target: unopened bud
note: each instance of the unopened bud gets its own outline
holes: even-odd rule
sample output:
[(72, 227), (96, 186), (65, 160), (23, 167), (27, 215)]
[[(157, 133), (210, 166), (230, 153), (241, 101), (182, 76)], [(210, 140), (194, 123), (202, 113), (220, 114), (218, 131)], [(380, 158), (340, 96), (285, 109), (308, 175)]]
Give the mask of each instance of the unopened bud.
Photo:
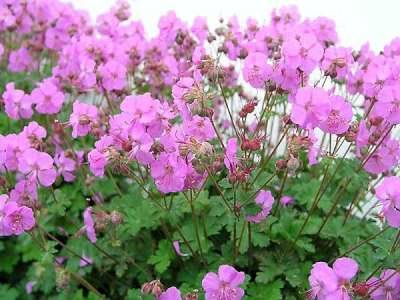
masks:
[(198, 291), (196, 290), (192, 291), (194, 292), (189, 293), (184, 296), (184, 300), (198, 300)]
[(145, 294), (149, 294), (153, 295), (157, 298), (160, 296), (164, 289), (164, 287), (160, 280), (153, 280), (153, 281), (146, 283), (143, 284), (141, 290), (142, 293)]
[(300, 163), (298, 159), (294, 157), (292, 157), (288, 160), (287, 165), (287, 167), (289, 171), (295, 171), (300, 167)]
[(276, 161), (275, 166), (277, 170), (282, 170), (286, 169), (287, 165), (287, 161), (283, 159), (280, 159)]
[(122, 224), (123, 220), (123, 218), (121, 214), (117, 211), (113, 210), (110, 214), (110, 219), (112, 224), (117, 225)]
[(372, 118), (369, 120), (371, 125), (375, 126), (379, 126), (383, 121), (384, 119), (381, 117), (375, 117), (373, 118)]
[(57, 266), (55, 267), (56, 279), (56, 284), (57, 290), (62, 290), (66, 289), (69, 285), (70, 281), (70, 276), (68, 272), (68, 271), (61, 267)]

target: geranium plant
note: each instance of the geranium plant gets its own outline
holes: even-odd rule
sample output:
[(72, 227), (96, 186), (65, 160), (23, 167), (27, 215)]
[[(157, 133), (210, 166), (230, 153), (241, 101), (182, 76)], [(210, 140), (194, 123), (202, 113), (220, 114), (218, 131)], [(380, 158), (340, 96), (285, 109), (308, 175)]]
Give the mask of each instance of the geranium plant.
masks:
[(1, 106), (0, 123), (0, 299), (157, 299), (162, 300), (317, 299), (321, 300), (368, 299), (400, 299), (400, 146), (397, 126), (400, 120), (400, 38), (393, 39), (380, 53), (374, 53), (366, 43), (360, 50), (340, 45), (333, 21), (324, 17), (302, 20), (296, 7), (290, 6), (274, 10), (268, 23), (262, 24), (250, 18), (243, 27), (234, 16), (211, 29), (203, 16), (188, 24), (171, 12), (160, 18), (158, 35), (149, 37), (140, 20), (130, 20), (130, 6), (122, 0), (93, 23), (86, 13), (54, 0), (7, 0), (0, 3)]

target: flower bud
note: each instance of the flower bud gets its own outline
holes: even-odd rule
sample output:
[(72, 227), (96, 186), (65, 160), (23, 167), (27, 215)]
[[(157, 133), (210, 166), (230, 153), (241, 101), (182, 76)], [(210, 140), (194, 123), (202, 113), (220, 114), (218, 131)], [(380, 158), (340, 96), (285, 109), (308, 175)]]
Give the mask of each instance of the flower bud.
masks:
[(295, 171), (300, 167), (300, 163), (298, 159), (294, 157), (292, 157), (288, 160), (287, 165), (287, 167), (289, 171)]
[(366, 282), (358, 282), (360, 283), (355, 283), (353, 286), (353, 290), (355, 295), (362, 297), (364, 297), (368, 296), (370, 288), (369, 284)]
[(69, 285), (70, 281), (70, 276), (67, 270), (59, 266), (57, 266), (55, 267), (56, 279), (56, 284), (57, 290), (62, 290), (66, 289)]
[(194, 290), (194, 291), (189, 293), (184, 296), (184, 300), (198, 300), (198, 290)]
[(164, 289), (164, 287), (160, 280), (153, 280), (153, 281), (146, 283), (143, 284), (141, 290), (142, 293), (145, 294), (149, 294), (153, 295), (157, 298), (160, 296)]
[(287, 161), (283, 159), (280, 159), (276, 161), (275, 166), (277, 170), (282, 170), (286, 169), (287, 165)]
[(122, 224), (123, 220), (123, 218), (121, 214), (117, 211), (113, 210), (110, 214), (110, 219), (112, 224), (117, 225)]
[(371, 125), (374, 126), (378, 126), (382, 123), (384, 119), (381, 117), (375, 117), (373, 118), (372, 118), (369, 120)]
[(355, 141), (357, 136), (357, 132), (356, 132), (352, 130), (348, 130), (345, 135), (345, 139), (347, 142), (351, 142)]

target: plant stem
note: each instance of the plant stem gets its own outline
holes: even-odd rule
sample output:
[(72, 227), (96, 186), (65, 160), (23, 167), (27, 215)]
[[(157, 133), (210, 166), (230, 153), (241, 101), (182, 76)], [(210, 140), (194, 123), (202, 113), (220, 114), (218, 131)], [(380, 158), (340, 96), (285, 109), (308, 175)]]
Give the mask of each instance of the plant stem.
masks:
[(356, 250), (365, 244), (369, 242), (378, 236), (383, 233), (388, 229), (389, 229), (389, 226), (387, 226), (385, 227), (377, 233), (360, 242), (354, 246), (347, 250), (338, 257), (341, 257), (346, 256), (352, 252)]
[(346, 189), (350, 182), (351, 181), (350, 178), (347, 178), (345, 182), (340, 188), (335, 199), (334, 203), (326, 216), (318, 231), (316, 235), (320, 236), (319, 235), (320, 233), (328, 221), (329, 219), (333, 214), (343, 195), (344, 190)]

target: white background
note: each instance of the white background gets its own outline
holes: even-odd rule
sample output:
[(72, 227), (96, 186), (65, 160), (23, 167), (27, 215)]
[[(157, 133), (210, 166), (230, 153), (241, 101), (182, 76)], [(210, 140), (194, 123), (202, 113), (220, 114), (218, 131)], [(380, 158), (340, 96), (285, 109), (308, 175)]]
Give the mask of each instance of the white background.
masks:
[[(269, 20), (269, 16), (272, 9), (289, 4), (296, 4), (299, 8), (300, 12), (303, 17), (313, 18), (319, 16), (326, 16), (335, 20), (341, 44), (347, 46), (358, 47), (368, 41), (374, 50), (378, 51), (393, 38), (400, 35), (400, 0), (299, 0), (295, 1), (281, 0), (128, 0), (131, 6), (133, 18), (142, 20), (148, 34), (154, 34), (157, 29), (158, 18), (170, 10), (175, 10), (178, 16), (189, 23), (197, 15), (207, 16), (211, 24), (215, 24), (220, 17), (228, 17), (236, 14), (243, 22), (250, 16), (262, 21)], [(105, 12), (113, 4), (115, 0), (61, 0), (65, 2), (72, 2), (75, 7), (87, 10), (94, 20), (98, 14)]]

